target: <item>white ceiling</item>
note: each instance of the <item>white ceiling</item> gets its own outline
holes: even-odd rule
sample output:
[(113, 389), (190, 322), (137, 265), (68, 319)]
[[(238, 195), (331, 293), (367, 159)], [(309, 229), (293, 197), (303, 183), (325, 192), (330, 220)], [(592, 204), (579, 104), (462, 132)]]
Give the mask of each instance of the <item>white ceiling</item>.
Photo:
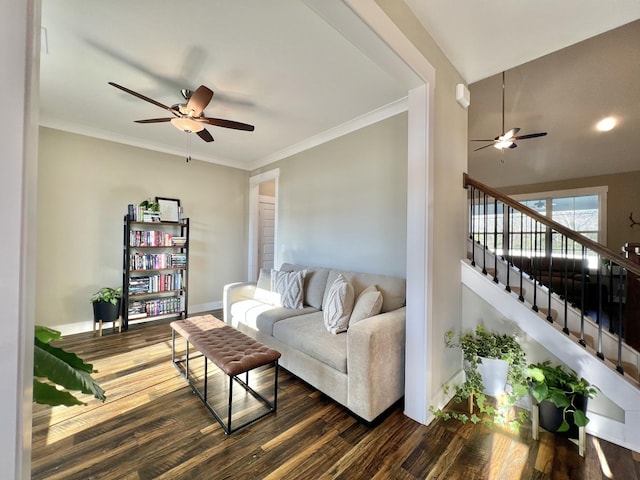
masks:
[[(320, 140), (351, 123), (361, 125), (372, 111), (377, 119), (404, 110), (407, 90), (416, 81), (405, 66), (391, 65), (388, 49), (366, 29), (341, 0), (193, 0), (186, 2), (159, 0), (113, 1), (85, 0), (43, 0), (40, 111), (42, 125), (161, 151), (251, 169), (283, 157)], [(640, 17), (640, 0), (576, 0), (523, 2), (440, 0), (405, 0), (467, 82), (475, 81)], [(208, 144), (167, 124), (139, 125), (134, 120), (166, 116), (162, 109), (108, 86), (111, 80), (167, 105), (181, 102), (180, 89), (206, 85), (216, 92), (205, 114), (256, 125), (253, 133), (214, 127), (209, 128), (216, 141)]]

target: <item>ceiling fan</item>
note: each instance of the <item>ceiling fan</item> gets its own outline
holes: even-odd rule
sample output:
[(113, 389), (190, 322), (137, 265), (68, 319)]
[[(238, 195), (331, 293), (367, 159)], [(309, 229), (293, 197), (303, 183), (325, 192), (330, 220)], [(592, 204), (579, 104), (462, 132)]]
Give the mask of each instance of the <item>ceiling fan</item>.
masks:
[(502, 135), (498, 136), (493, 139), (472, 139), (471, 142), (492, 142), (488, 144), (475, 149), (474, 152), (488, 147), (493, 145), (496, 149), (503, 150), (510, 147), (512, 149), (517, 147), (516, 140), (521, 140), (539, 137), (546, 136), (548, 132), (541, 132), (523, 135), (516, 135), (521, 129), (517, 127), (505, 132), (505, 73), (503, 70), (502, 75)]
[(204, 116), (204, 109), (207, 107), (213, 96), (213, 91), (203, 85), (199, 87), (193, 92), (187, 89), (182, 89), (181, 92), (186, 102), (185, 104), (176, 104), (170, 107), (163, 104), (130, 89), (112, 82), (107, 82), (112, 86), (132, 95), (155, 105), (173, 114), (173, 117), (136, 120), (135, 123), (158, 123), (169, 122), (180, 130), (190, 133), (196, 133), (200, 138), (206, 142), (212, 142), (214, 140), (210, 132), (206, 130), (205, 125), (212, 125), (226, 128), (249, 131), (254, 131), (254, 126), (247, 124), (230, 120), (208, 117)]

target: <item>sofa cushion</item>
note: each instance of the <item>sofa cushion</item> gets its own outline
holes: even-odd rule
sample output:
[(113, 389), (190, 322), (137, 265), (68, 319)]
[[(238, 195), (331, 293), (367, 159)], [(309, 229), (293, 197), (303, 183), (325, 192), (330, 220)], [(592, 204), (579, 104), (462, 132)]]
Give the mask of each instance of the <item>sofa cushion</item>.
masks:
[(233, 303), (231, 309), (232, 326), (237, 327), (238, 323), (243, 323), (253, 329), (264, 333), (268, 335), (273, 335), (273, 325), (277, 322), (289, 317), (317, 312), (317, 309), (310, 307), (294, 310), (281, 307), (277, 307), (255, 300), (245, 300)]
[(256, 300), (275, 306), (281, 306), (279, 293), (271, 291), (271, 270), (261, 269), (259, 275), (253, 297)]
[(351, 325), (366, 318), (379, 314), (381, 310), (383, 298), (381, 293), (377, 289), (375, 285), (371, 285), (361, 292), (357, 298), (348, 324)]
[(280, 268), (281, 271), (293, 271), (306, 270), (305, 281), (304, 303), (317, 309), (321, 309), (322, 307), (329, 269), (318, 267), (313, 267), (287, 263), (283, 263)]
[(303, 309), (304, 279), (306, 274), (306, 270), (288, 272), (286, 271), (271, 270), (271, 290), (279, 294), (281, 305), (286, 308), (293, 309)]
[[(343, 274), (346, 279), (352, 284), (356, 297), (366, 288), (371, 285), (376, 285), (383, 297), (382, 312), (388, 312), (403, 307), (406, 299), (406, 282), (404, 278), (387, 275), (382, 275), (336, 270), (331, 269), (327, 279), (327, 285), (331, 286), (339, 274)], [(323, 309), (327, 298), (328, 287), (323, 302)]]
[(347, 281), (343, 275), (339, 275), (336, 279), (329, 290), (323, 313), (324, 323), (327, 330), (333, 334), (337, 334), (347, 330), (354, 303), (354, 293), (353, 286)]
[(347, 335), (333, 335), (325, 329), (323, 319), (323, 312), (310, 313), (312, 314), (301, 315), (276, 322), (273, 329), (273, 336), (279, 341), (288, 345), (343, 373), (347, 373)]

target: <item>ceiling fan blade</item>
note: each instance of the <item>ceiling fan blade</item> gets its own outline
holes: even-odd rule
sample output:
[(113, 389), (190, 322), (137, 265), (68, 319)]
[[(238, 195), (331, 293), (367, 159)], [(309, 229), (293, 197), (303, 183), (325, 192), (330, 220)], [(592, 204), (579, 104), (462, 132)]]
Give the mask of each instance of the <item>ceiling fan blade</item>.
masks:
[(191, 115), (195, 117), (200, 116), (211, 100), (213, 93), (207, 86), (201, 85), (196, 91), (192, 93), (188, 100), (187, 105), (187, 111), (189, 112), (194, 111)]
[(520, 128), (516, 127), (505, 133), (501, 136), (502, 138), (502, 140), (508, 140), (515, 136), (520, 130)]
[(150, 123), (154, 123), (169, 122), (173, 119), (171, 118), (157, 118), (153, 119), (150, 119), (136, 120), (133, 122), (138, 123), (144, 123), (142, 124)]
[(473, 150), (475, 151), (474, 152), (479, 150), (495, 145), (492, 143), (478, 148)]
[(157, 106), (168, 111), (177, 116), (180, 116), (179, 112), (172, 108), (154, 100), (139, 93), (117, 84), (113, 82), (108, 82), (110, 85), (138, 98), (144, 100)]
[(516, 143), (512, 143), (508, 148), (513, 149), (513, 148), (517, 148), (517, 144)]
[(202, 130), (198, 132), (196, 132), (199, 137), (206, 142), (212, 142), (215, 140), (214, 139), (209, 131), (205, 129)]
[(540, 137), (548, 135), (547, 134), (547, 132), (540, 132), (538, 133), (528, 134), (515, 137), (514, 136), (514, 140), (518, 140), (532, 138)]
[(221, 127), (234, 129), (248, 131), (254, 131), (255, 127), (251, 125), (239, 122), (224, 119), (205, 117), (200, 117), (198, 118), (194, 118), (196, 121), (212, 125)]

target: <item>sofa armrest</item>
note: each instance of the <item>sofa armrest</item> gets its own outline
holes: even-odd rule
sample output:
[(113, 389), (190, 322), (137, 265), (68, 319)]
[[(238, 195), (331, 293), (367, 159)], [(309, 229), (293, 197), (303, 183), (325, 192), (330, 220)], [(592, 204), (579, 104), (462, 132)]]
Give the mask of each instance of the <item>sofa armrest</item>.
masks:
[(254, 298), (256, 286), (256, 282), (236, 282), (224, 286), (223, 293), (223, 308), (224, 322), (231, 325), (231, 307), (233, 303), (240, 301)]
[(404, 395), (405, 336), (406, 306), (402, 308), (371, 317), (356, 323), (347, 329), (348, 408), (366, 421), (372, 421)]

